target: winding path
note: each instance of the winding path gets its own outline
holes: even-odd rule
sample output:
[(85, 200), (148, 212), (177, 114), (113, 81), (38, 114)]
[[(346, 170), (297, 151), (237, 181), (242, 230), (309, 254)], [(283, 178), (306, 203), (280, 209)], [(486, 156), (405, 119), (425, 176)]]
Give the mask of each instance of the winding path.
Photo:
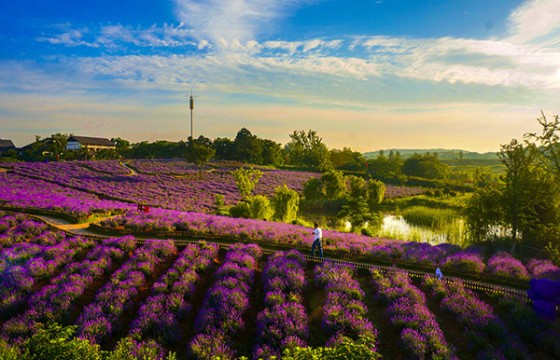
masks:
[[(94, 231), (88, 228), (90, 224), (100, 221), (101, 219), (93, 221), (77, 224), (56, 217), (44, 215), (28, 215), (52, 227), (65, 232), (73, 236), (85, 236), (94, 237), (98, 239), (104, 239), (114, 237)], [(499, 293), (526, 301), (530, 301), (527, 295), (526, 291), (506, 286), (448, 276), (443, 279), (446, 281), (461, 280), (466, 287), (474, 290), (483, 291), (490, 293)], [(361, 262), (330, 258), (321, 259), (313, 256), (305, 255), (306, 261), (317, 262), (328, 261), (336, 263), (353, 265), (357, 268), (367, 270), (378, 270), (383, 272), (392, 271), (404, 271), (413, 277), (422, 277), (428, 274), (434, 276), (434, 274), (423, 271), (399, 268), (398, 266), (387, 266)], [(188, 243), (197, 243), (201, 240), (195, 240), (173, 239), (177, 245), (184, 245)], [(143, 236), (135, 235), (135, 238), (141, 243), (148, 239), (153, 239), (155, 236)], [(265, 254), (271, 254), (279, 250), (264, 247), (261, 245)], [(222, 248), (227, 249), (231, 244), (216, 242)]]

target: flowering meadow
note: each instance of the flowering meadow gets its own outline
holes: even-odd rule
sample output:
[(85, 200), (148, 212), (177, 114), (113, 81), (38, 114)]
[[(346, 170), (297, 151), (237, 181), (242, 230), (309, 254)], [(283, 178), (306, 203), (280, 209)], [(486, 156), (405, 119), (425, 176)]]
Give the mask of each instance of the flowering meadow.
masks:
[[(49, 324), (77, 325), (76, 336), (111, 351), (119, 339), (128, 339), (132, 345), (150, 347), (160, 360), (171, 351), (180, 359), (209, 359), (218, 355), (225, 359), (264, 359), (284, 354), (298, 347), (336, 347), (351, 339), (367, 338), (369, 352), (385, 358), (440, 359), (471, 358), (481, 354), (489, 358), (554, 358), (560, 349), (560, 323), (539, 320), (529, 304), (510, 299), (487, 298), (467, 289), (459, 282), (444, 282), (427, 275), (423, 280), (410, 278), (403, 272), (370, 272), (327, 260), (321, 263), (306, 260), (302, 252), (295, 250), (266, 252), (254, 243), (238, 243), (224, 247), (202, 241), (177, 248), (172, 240), (146, 240), (139, 242), (132, 236), (101, 240), (69, 236), (21, 214), (0, 212), (0, 267), (2, 286), (0, 293), (0, 340), (14, 347), (22, 346), (28, 338)], [(451, 335), (457, 326), (464, 327), (465, 339)], [(532, 264), (534, 268), (547, 269), (548, 264)], [(515, 319), (524, 319), (522, 327)], [(503, 311), (504, 305), (515, 310)], [(387, 340), (396, 332), (398, 337)]]

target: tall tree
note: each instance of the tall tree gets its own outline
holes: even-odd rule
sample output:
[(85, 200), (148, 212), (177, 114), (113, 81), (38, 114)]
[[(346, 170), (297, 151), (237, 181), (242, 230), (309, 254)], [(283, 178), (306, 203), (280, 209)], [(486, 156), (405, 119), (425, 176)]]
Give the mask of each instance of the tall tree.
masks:
[(310, 129), (307, 133), (302, 130), (298, 130), (289, 135), (291, 140), (285, 147), (290, 164), (298, 166), (304, 166), (323, 171), (332, 169), (332, 164), (329, 158), (329, 153), (328, 149), (316, 132)]
[(254, 188), (257, 184), (263, 173), (260, 170), (252, 168), (246, 169), (241, 167), (232, 172), (235, 180), (242, 199), (248, 199), (251, 195)]
[(195, 164), (201, 172), (203, 167), (215, 154), (216, 150), (213, 148), (211, 140), (201, 135), (198, 139), (193, 139), (189, 137), (186, 149), (185, 156), (187, 161)]
[(505, 220), (511, 226), (512, 232), (512, 241), (511, 254), (515, 253), (519, 230), (526, 222), (531, 210), (532, 201), (531, 194), (531, 189), (527, 186), (531, 176), (531, 171), (534, 164), (534, 147), (530, 146), (524, 146), (515, 139), (512, 139), (509, 144), (502, 145), (498, 156), (506, 168), (506, 173), (503, 179), (505, 188), (503, 194), (503, 205)]

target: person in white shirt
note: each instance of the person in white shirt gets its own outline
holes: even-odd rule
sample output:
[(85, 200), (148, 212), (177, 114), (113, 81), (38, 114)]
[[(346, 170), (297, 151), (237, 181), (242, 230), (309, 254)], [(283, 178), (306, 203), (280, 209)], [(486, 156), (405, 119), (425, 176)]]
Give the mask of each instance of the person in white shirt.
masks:
[(322, 260), (323, 258), (322, 237), (322, 230), (317, 223), (314, 223), (315, 230), (314, 228), (313, 232), (314, 240), (311, 249), (311, 255), (315, 257), (315, 249), (318, 245), (319, 250), (319, 254)]

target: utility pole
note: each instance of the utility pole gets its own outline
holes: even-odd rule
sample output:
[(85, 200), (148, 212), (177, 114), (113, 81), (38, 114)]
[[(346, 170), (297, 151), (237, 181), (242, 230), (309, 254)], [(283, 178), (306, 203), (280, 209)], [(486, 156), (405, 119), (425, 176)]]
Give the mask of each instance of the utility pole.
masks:
[(193, 117), (194, 103), (194, 99), (191, 91), (190, 99), (189, 104), (190, 102), (190, 136), (194, 141), (193, 134)]

